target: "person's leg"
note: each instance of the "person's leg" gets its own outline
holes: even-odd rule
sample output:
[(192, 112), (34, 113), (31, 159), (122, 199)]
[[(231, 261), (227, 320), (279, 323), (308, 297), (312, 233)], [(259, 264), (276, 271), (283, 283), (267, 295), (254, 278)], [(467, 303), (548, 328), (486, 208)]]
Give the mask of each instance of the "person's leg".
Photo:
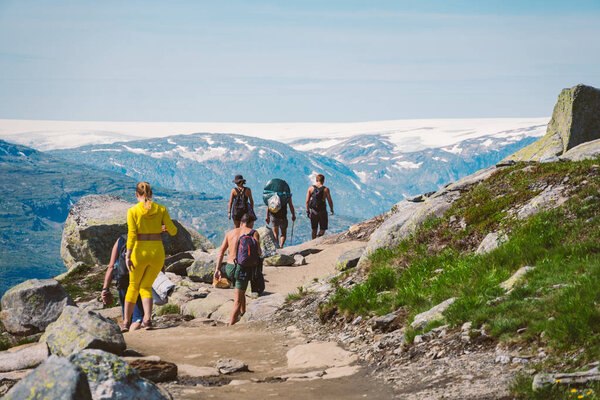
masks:
[(146, 267), (143, 263), (144, 259), (142, 250), (136, 246), (133, 250), (131, 256), (131, 260), (134, 267), (132, 271), (129, 274), (129, 285), (125, 296), (123, 322), (123, 327), (121, 328), (127, 329), (130, 324), (131, 324), (132, 316), (139, 293), (142, 276)]
[(162, 243), (152, 243), (152, 247), (147, 249), (148, 259), (148, 266), (145, 270), (144, 274), (141, 279), (139, 294), (142, 300), (144, 315), (143, 323), (149, 323), (151, 320), (153, 301), (152, 290), (152, 285), (162, 268), (164, 263), (164, 249)]
[(241, 311), (241, 307), (242, 301), (245, 301), (245, 295), (244, 291), (236, 288), (235, 293), (234, 306), (230, 317), (229, 326), (234, 325), (237, 321), (239, 317), (239, 315)]
[(314, 240), (317, 236), (318, 225), (319, 221), (317, 216), (315, 215), (314, 211), (311, 210), (309, 215), (310, 215), (311, 226), (312, 232), (312, 239)]
[(283, 248), (286, 240), (287, 231), (287, 227), (286, 225), (282, 225), (280, 228), (281, 233), (280, 238), (280, 247)]
[(275, 236), (276, 241), (278, 244), (280, 240), (280, 236), (279, 226), (273, 224), (273, 232)]
[(320, 214), (318, 218), (318, 222), (320, 229), (318, 235), (319, 237), (324, 235), (325, 232), (328, 228), (328, 215), (326, 211), (322, 211), (324, 212), (320, 212)]

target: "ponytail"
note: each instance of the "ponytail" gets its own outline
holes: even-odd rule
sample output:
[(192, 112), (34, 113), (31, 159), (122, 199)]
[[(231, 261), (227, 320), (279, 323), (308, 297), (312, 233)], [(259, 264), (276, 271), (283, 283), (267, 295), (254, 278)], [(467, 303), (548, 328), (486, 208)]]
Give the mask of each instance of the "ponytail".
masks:
[(142, 198), (144, 203), (144, 207), (149, 210), (151, 206), (152, 200), (152, 190), (150, 184), (147, 182), (139, 182), (136, 186), (136, 193)]

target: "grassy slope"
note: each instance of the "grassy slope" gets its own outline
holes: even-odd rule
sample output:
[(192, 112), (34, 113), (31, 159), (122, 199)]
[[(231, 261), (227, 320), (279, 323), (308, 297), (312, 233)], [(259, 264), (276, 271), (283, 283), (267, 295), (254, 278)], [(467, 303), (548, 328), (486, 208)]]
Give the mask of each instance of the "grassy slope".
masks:
[[(520, 165), (500, 170), (493, 177), (464, 194), (442, 218), (429, 220), (418, 232), (395, 248), (378, 250), (370, 259), (371, 264), (367, 279), (349, 290), (340, 287), (331, 305), (344, 312), (364, 315), (385, 313), (404, 308), (410, 322), (413, 316), (451, 297), (458, 298), (448, 312), (447, 323), (456, 326), (470, 320), (477, 327), (484, 327), (497, 340), (533, 346), (544, 346), (550, 354), (548, 364), (537, 368), (550, 368), (556, 363), (564, 367), (563, 356), (569, 355), (570, 368), (576, 368), (597, 358), (600, 347), (600, 201), (600, 171), (595, 161), (542, 164), (530, 166)], [(516, 209), (541, 192), (547, 184), (561, 184), (567, 176), (571, 199), (561, 207), (541, 213), (521, 222), (511, 215)], [(506, 231), (509, 240), (492, 253), (476, 257), (473, 252), (486, 234), (498, 230)], [(525, 282), (507, 295), (497, 286), (526, 264), (536, 268), (526, 275)], [(522, 392), (528, 385), (522, 383), (515, 386)], [(461, 229), (459, 222), (463, 218), (467, 228)], [(526, 328), (525, 333), (517, 334), (519, 328)], [(409, 331), (409, 338), (417, 333)]]

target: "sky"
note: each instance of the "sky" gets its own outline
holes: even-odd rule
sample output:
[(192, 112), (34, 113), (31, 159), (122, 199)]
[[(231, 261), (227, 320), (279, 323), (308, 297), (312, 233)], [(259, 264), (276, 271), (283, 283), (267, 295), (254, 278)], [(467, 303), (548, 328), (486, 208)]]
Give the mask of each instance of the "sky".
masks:
[(280, 0), (230, 1), (174, 0), (168, 1), (0, 0), (0, 118), (13, 119), (120, 121), (275, 122), (345, 122), (423, 118), (548, 117), (561, 89), (583, 83), (600, 88), (600, 0), (556, 1), (474, 1)]

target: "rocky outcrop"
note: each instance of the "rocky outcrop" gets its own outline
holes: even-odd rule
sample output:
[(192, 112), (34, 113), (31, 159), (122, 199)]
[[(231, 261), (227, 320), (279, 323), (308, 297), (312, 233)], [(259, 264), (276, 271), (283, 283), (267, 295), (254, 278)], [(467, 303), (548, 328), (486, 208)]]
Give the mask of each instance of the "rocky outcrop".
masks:
[(65, 306), (75, 304), (62, 287), (56, 280), (52, 279), (41, 280), (35, 279), (31, 279), (9, 289), (3, 296), (1, 300), (2, 311), (0, 313), (0, 319), (8, 332), (17, 335), (29, 335), (44, 331), (48, 325), (56, 320), (61, 314)]
[(222, 306), (227, 303), (233, 303), (233, 300), (224, 294), (217, 292), (211, 292), (206, 298), (198, 299), (187, 302), (182, 307), (182, 314), (187, 315), (191, 315), (197, 318), (207, 318), (209, 317)]
[(392, 214), (372, 235), (359, 261), (358, 265), (364, 265), (370, 254), (380, 248), (389, 248), (397, 245), (411, 234), (427, 219), (431, 217), (439, 217), (445, 213), (460, 196), (460, 190), (454, 190), (450, 191), (443, 191), (427, 199), (423, 202), (417, 203), (405, 200), (395, 205), (392, 210)]
[(518, 284), (523, 281), (526, 274), (530, 271), (534, 270), (534, 267), (529, 266), (525, 266), (520, 268), (508, 279), (500, 284), (499, 286), (503, 289), (507, 291), (511, 290)]
[(547, 128), (546, 135), (539, 140), (505, 159), (517, 161), (542, 161), (546, 159), (562, 155), (575, 147), (584, 143), (600, 139), (600, 90), (581, 84), (569, 89), (563, 89), (559, 95), (550, 121)]
[(517, 216), (520, 219), (525, 219), (538, 213), (543, 210), (555, 208), (560, 206), (566, 202), (568, 198), (565, 194), (566, 188), (560, 184), (556, 186), (549, 186), (538, 195), (532, 199), (518, 211)]
[(345, 252), (337, 258), (336, 263), (336, 269), (340, 271), (344, 271), (348, 269), (353, 268), (356, 266), (366, 247), (362, 246), (357, 248), (349, 250)]
[(416, 315), (410, 326), (414, 329), (422, 329), (432, 322), (437, 321), (443, 320), (446, 311), (447, 311), (451, 304), (453, 304), (456, 298), (451, 298), (439, 304), (427, 311)]
[(507, 240), (507, 235), (496, 232), (492, 232), (485, 236), (485, 237), (480, 244), (477, 249), (475, 253), (479, 255), (486, 254), (496, 249), (501, 244)]
[(196, 282), (212, 283), (217, 261), (218, 261), (218, 252), (213, 252), (211, 253), (201, 253), (195, 254), (195, 260), (186, 270), (187, 276), (192, 280)]
[(277, 249), (279, 249), (279, 245), (277, 242), (272, 230), (268, 227), (264, 226), (257, 229), (258, 234), (259, 233), (261, 245), (262, 257), (266, 258), (273, 256), (277, 254)]
[[(585, 371), (570, 373), (556, 373), (554, 374), (542, 373), (535, 375), (532, 384), (532, 388), (535, 392), (557, 384), (566, 386), (586, 386), (591, 383), (600, 382), (600, 372), (597, 366), (587, 371)], [(579, 398), (583, 398), (586, 396), (580, 396)], [(573, 396), (574, 399), (577, 396)]]
[[(88, 265), (108, 264), (112, 247), (119, 236), (127, 232), (127, 211), (133, 204), (117, 197), (105, 195), (90, 195), (82, 198), (72, 207), (64, 226), (61, 245), (60, 254), (68, 269), (72, 268), (77, 262), (82, 262)], [(214, 247), (207, 239), (191, 228), (185, 226), (174, 220), (179, 232), (173, 237), (164, 232), (162, 236), (166, 256), (198, 249), (207, 250)]]
[(178, 275), (183, 275), (183, 276), (187, 275), (187, 268), (191, 266), (194, 262), (194, 258), (184, 258), (174, 262), (166, 267), (164, 271), (174, 273)]
[(38, 367), (31, 373), (14, 386), (3, 398), (3, 400), (44, 399), (79, 400), (92, 400), (90, 389), (86, 376), (82, 370), (64, 358), (55, 356), (51, 356), (47, 361)]
[(39, 342), (46, 342), (52, 354), (66, 356), (83, 351), (85, 349), (99, 349), (118, 354), (122, 354), (126, 347), (124, 339), (119, 327), (112, 321), (90, 311), (85, 311), (73, 306), (66, 306), (58, 319), (47, 328)]
[(285, 296), (279, 293), (276, 293), (259, 297), (251, 302), (247, 307), (246, 314), (243, 319), (247, 321), (262, 320), (266, 320), (273, 316), (277, 311), (285, 302)]
[(600, 157), (600, 139), (581, 144), (569, 150), (560, 157), (561, 160), (576, 161), (580, 161), (588, 159), (594, 159)]
[(19, 346), (0, 353), (0, 372), (5, 372), (31, 368), (33, 368), (44, 362), (48, 358), (49, 354), (47, 345), (43, 342), (34, 344)]
[(156, 400), (169, 400), (158, 387), (151, 382), (142, 378), (137, 372), (124, 361), (115, 355), (101, 350), (85, 350), (69, 357), (69, 361), (78, 367), (86, 374), (93, 400), (99, 399), (106, 400), (133, 399)]

